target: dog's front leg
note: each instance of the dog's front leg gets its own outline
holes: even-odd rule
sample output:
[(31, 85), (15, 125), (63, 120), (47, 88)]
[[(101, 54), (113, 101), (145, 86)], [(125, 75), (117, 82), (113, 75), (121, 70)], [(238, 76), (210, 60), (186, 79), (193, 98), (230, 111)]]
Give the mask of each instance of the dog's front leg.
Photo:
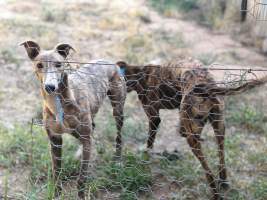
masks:
[(49, 129), (45, 130), (47, 131), (50, 142), (51, 148), (52, 166), (52, 170), (53, 178), (55, 186), (55, 196), (56, 196), (60, 195), (61, 191), (61, 184), (59, 176), (60, 176), (61, 171), (61, 167), (62, 149), (62, 136), (60, 135), (53, 135)]
[(123, 113), (124, 106), (126, 97), (126, 89), (124, 83), (119, 79), (111, 83), (111, 87), (107, 94), (111, 102), (111, 104), (113, 108), (113, 117), (115, 118), (117, 130), (116, 145), (116, 155), (115, 153), (116, 158), (120, 158), (121, 157), (122, 147), (122, 139), (121, 132), (123, 125), (124, 118)]
[(155, 139), (159, 125), (161, 121), (160, 117), (159, 116), (159, 110), (151, 105), (152, 106), (147, 107), (144, 109), (149, 119), (149, 128), (147, 144), (147, 148), (149, 149), (153, 149), (153, 147)]
[[(86, 194), (85, 190), (85, 186), (86, 180), (88, 176), (88, 172), (90, 155), (91, 141), (91, 136), (92, 128), (90, 125), (90, 128), (82, 131), (82, 133), (80, 137), (80, 141), (82, 145), (83, 150), (82, 151), (82, 155), (81, 166), (78, 181), (78, 195), (80, 199), (85, 199), (85, 194)], [(86, 134), (83, 134), (84, 133)]]

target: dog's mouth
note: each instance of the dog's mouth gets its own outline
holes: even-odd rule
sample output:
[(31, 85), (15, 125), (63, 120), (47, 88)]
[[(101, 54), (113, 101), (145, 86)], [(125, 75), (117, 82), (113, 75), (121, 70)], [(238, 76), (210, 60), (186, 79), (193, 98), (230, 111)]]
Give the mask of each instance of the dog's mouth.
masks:
[(62, 89), (63, 88), (65, 87), (64, 80), (63, 81), (64, 77), (65, 76), (61, 75), (61, 78), (56, 80), (52, 79), (54, 80), (50, 82), (44, 84), (43, 87), (44, 91), (49, 95), (59, 94)]

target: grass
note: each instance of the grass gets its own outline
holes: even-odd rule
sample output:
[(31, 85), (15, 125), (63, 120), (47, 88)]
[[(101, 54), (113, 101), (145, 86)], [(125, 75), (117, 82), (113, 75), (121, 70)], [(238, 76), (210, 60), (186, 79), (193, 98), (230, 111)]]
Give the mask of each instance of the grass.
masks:
[[(57, 30), (58, 23), (55, 20), (55, 23), (47, 22), (41, 16), (39, 21), (32, 21), (26, 20), (22, 17), (15, 17), (13, 18), (3, 19), (2, 24), (3, 28), (9, 33), (12, 32), (17, 37), (16, 39), (15, 46), (13, 41), (6, 41), (13, 45), (12, 46), (5, 44), (11, 48), (2, 48), (0, 56), (7, 63), (14, 63), (18, 66), (20, 64), (20, 60), (16, 57), (17, 55), (18, 43), (25, 41), (25, 37), (18, 37), (21, 36), (30, 35), (33, 40), (38, 38), (38, 42), (44, 49), (53, 48), (56, 43), (60, 42), (58, 41), (59, 35), (59, 30)], [(55, 15), (59, 18), (54, 19), (60, 21), (62, 15), (57, 12)], [(67, 23), (63, 20), (61, 23)], [(63, 14), (67, 13), (62, 11)], [(48, 12), (52, 12), (50, 9)], [(47, 8), (42, 8), (45, 9)]]
[[(140, 122), (140, 120), (136, 118), (128, 117), (128, 113), (125, 113), (123, 129), (122, 130), (122, 137), (126, 140), (130, 139), (135, 141), (136, 142), (143, 142), (145, 141), (147, 136), (146, 131), (145, 124)], [(109, 113), (105, 113), (105, 121), (103, 121), (102, 116), (98, 115), (96, 118), (96, 131), (98, 131), (102, 133), (99, 137), (103, 137), (104, 140), (113, 141), (115, 141), (116, 133), (117, 132), (115, 120), (110, 111)], [(101, 127), (99, 126), (101, 123)]]
[(41, 17), (43, 21), (53, 23), (68, 23), (69, 19), (68, 12), (67, 10), (61, 8), (61, 9), (54, 7), (48, 4), (44, 4), (42, 7)]
[(212, 53), (203, 53), (205, 54), (201, 54), (196, 57), (205, 65), (210, 65), (214, 63), (215, 61), (216, 63), (217, 57), (218, 56)]
[[(195, 161), (191, 154), (187, 154), (182, 157), (178, 156), (174, 159), (170, 157), (163, 154), (160, 158), (160, 166), (163, 172), (164, 170), (168, 177), (173, 177), (184, 186), (187, 187), (187, 185), (196, 185), (197, 182), (200, 174), (200, 171), (197, 164), (196, 163), (191, 161), (191, 160)], [(188, 159), (189, 156), (189, 158), (191, 157), (191, 159), (185, 162), (184, 163), (183, 159)]]
[[(50, 176), (50, 171), (51, 162), (49, 150), (49, 143), (45, 134), (42, 129), (38, 127), (34, 127), (34, 131), (35, 132), (31, 133), (29, 126), (15, 126), (14, 129), (9, 130), (0, 125), (0, 167), (7, 168), (15, 170), (14, 166), (23, 166), (27, 168), (30, 167), (30, 174), (28, 178), (29, 186), (30, 190), (26, 192), (26, 196), (32, 196), (32, 200), (35, 195), (35, 189), (39, 196), (41, 192), (45, 192), (49, 197), (51, 194), (51, 190), (52, 184)], [(79, 162), (75, 160), (73, 155), (75, 150), (77, 146), (73, 140), (72, 142), (72, 138), (66, 137), (64, 138), (63, 153), (63, 169), (61, 173), (62, 179), (68, 179), (73, 172), (76, 172), (79, 167)], [(40, 184), (44, 186), (35, 188), (36, 184)]]
[(186, 43), (182, 32), (168, 33), (170, 32), (164, 31), (159, 31), (155, 39), (156, 40), (161, 40), (161, 41), (170, 45), (174, 48), (184, 48), (188, 47), (188, 44)]
[(30, 159), (29, 153), (33, 150), (31, 149), (32, 147), (31, 142), (32, 140), (31, 135), (29, 132), (25, 132), (25, 129), (22, 128), (17, 126), (11, 131), (1, 126), (0, 129), (0, 147), (1, 155), (0, 159), (1, 167), (10, 167), (13, 165), (20, 164), (24, 165), (30, 163)]
[[(140, 35), (139, 33), (128, 35), (124, 40), (120, 46), (122, 47), (121, 51), (125, 60), (130, 63), (138, 64), (142, 64), (151, 62), (151, 61), (159, 58), (167, 60), (169, 59), (173, 59), (172, 56), (177, 56), (176, 52), (189, 46), (190, 45), (186, 42), (182, 33), (178, 31), (173, 33), (165, 31), (159, 30), (155, 34), (147, 33)], [(158, 41), (161, 41), (162, 45), (158, 46)], [(174, 49), (172, 52), (168, 51), (165, 49)]]
[[(107, 113), (105, 113), (105, 120), (104, 122), (102, 116), (98, 115), (97, 116), (95, 121), (96, 125), (96, 130), (101, 129), (101, 132), (105, 134), (102, 134), (104, 138), (108, 140), (112, 140), (115, 141), (116, 134), (117, 130), (116, 128), (115, 119), (113, 117), (111, 112)], [(101, 127), (98, 126), (101, 124)]]
[[(189, 19), (193, 20), (202, 25), (206, 26), (210, 28), (220, 28), (229, 25), (231, 25), (234, 20), (236, 25), (239, 20), (239, 16), (236, 11), (236, 5), (227, 0), (223, 1), (206, 0), (150, 0), (150, 5), (161, 14), (167, 17), (179, 17), (182, 15), (176, 15), (179, 13), (183, 13), (184, 19)], [(224, 11), (224, 2), (227, 7)], [(226, 14), (228, 18), (223, 17)]]
[(17, 57), (16, 58), (16, 53), (12, 50), (11, 49), (11, 48), (7, 49), (2, 49), (0, 53), (0, 58), (2, 58), (5, 64), (6, 63), (14, 63), (18, 68), (19, 66), (19, 61)]
[[(159, 173), (168, 180), (176, 181), (180, 186), (175, 191), (173, 195), (192, 197), (200, 195), (208, 195), (207, 186), (204, 186), (205, 180), (202, 169), (198, 162), (190, 152), (183, 155), (170, 156), (165, 153), (154, 158), (146, 159), (142, 153), (132, 153), (132, 151), (125, 150), (121, 161), (114, 161), (112, 151), (107, 150), (98, 155), (102, 155), (96, 160), (91, 169), (92, 171), (88, 184), (92, 199), (101, 199), (105, 193), (116, 196), (120, 199), (127, 200), (137, 199), (145, 197), (149, 199), (153, 193), (152, 189), (156, 178)], [(1, 167), (12, 168), (13, 165), (18, 166), (22, 165), (31, 167), (31, 171), (28, 190), (22, 195), (27, 199), (52, 199), (54, 195), (54, 186), (50, 174), (50, 166), (51, 166), (49, 153), (48, 142), (45, 135), (41, 129), (36, 128), (32, 137), (27, 127), (17, 127), (11, 131), (1, 128), (1, 141), (5, 141), (0, 145), (1, 159)], [(67, 182), (71, 181), (73, 173), (79, 168), (79, 162), (73, 159), (73, 152), (77, 147), (72, 139), (67, 137), (65, 138), (63, 163), (62, 179)], [(241, 152), (240, 145), (241, 137), (237, 133), (236, 136), (229, 138), (224, 142), (227, 150), (226, 158), (228, 165), (233, 167), (237, 165), (234, 161)], [(255, 199), (265, 199), (266, 195), (266, 181), (256, 181), (247, 187)], [(64, 192), (62, 198), (67, 199), (75, 198), (75, 186), (70, 190)], [(252, 164), (256, 164), (264, 154), (258, 154), (247, 160)], [(233, 199), (243, 199), (239, 190), (227, 195)], [(195, 189), (194, 195), (186, 189), (190, 187)], [(14, 163), (12, 158), (16, 157), (18, 161)], [(262, 157), (261, 162), (266, 162)], [(162, 182), (166, 184), (171, 184), (168, 182)]]
[(241, 127), (251, 132), (253, 132), (261, 134), (265, 134), (267, 133), (266, 120), (267, 120), (265, 114), (262, 109), (258, 108), (255, 107), (257, 106), (250, 106), (248, 103), (244, 104), (244, 103), (237, 107), (236, 105), (231, 105), (231, 101), (235, 101), (234, 100), (230, 100), (229, 107), (229, 114), (227, 115), (227, 119), (230, 123), (231, 124)]
[[(158, 189), (164, 188), (164, 185), (175, 188), (167, 193), (175, 199), (194, 198), (208, 198), (210, 194), (208, 188), (203, 170), (197, 159), (193, 155), (191, 151), (182, 153), (178, 152), (174, 154), (166, 152), (156, 156), (147, 157), (141, 152), (134, 151), (136, 150), (125, 145), (121, 161), (114, 161), (113, 156), (113, 146), (116, 133), (115, 122), (111, 113), (107, 114), (102, 112), (106, 119), (104, 126), (99, 127), (99, 121), (96, 121), (96, 131), (101, 130), (102, 136), (96, 137), (97, 142), (95, 146), (97, 150), (97, 158), (93, 160), (90, 170), (90, 174), (88, 181), (89, 194), (92, 199), (105, 199), (107, 195), (114, 198), (126, 200), (145, 199), (152, 199)], [(33, 200), (38, 199), (52, 199), (54, 195), (54, 184), (51, 178), (50, 170), (51, 166), (49, 147), (49, 143), (46, 135), (42, 129), (34, 126), (32, 135), (30, 130), (30, 126), (17, 126), (13, 129), (7, 129), (0, 125), (0, 167), (9, 168), (11, 176), (14, 168), (23, 166), (30, 169), (30, 173), (27, 182), (27, 189), (19, 197), (25, 199)], [(226, 163), (229, 170), (230, 181), (233, 188), (227, 195), (229, 199), (245, 199), (244, 194), (249, 192), (252, 199), (265, 199), (266, 195), (266, 182), (263, 177), (254, 182), (252, 178), (247, 179), (241, 175), (238, 175), (238, 170), (246, 170), (246, 167), (252, 166), (259, 170), (263, 170), (266, 162), (266, 152), (258, 150), (257, 152), (248, 151), (243, 151), (244, 142), (247, 140), (242, 132), (237, 131), (236, 133), (226, 137), (225, 145), (226, 155)], [(61, 178), (64, 184), (64, 192), (60, 199), (75, 199), (77, 191), (76, 188), (76, 178), (79, 168), (79, 161), (74, 159), (74, 153), (78, 146), (77, 141), (68, 136), (64, 136), (63, 155), (63, 169), (61, 173)], [(125, 113), (125, 125), (123, 129), (123, 136), (124, 140), (130, 140), (138, 146), (144, 144), (146, 136), (146, 132), (143, 121), (133, 117), (141, 111), (132, 110), (130, 113)], [(217, 145), (211, 146), (205, 142), (204, 149), (209, 148), (205, 152), (208, 157), (209, 163), (215, 173), (217, 170), (217, 153), (214, 149)], [(231, 107), (230, 111), (233, 116), (237, 115), (237, 112)], [(249, 114), (246, 123), (250, 123), (250, 118), (254, 118), (254, 115)], [(7, 197), (10, 193), (10, 187), (6, 186), (6, 191)], [(241, 124), (231, 121), (236, 126), (243, 126)], [(255, 143), (249, 147), (256, 148)], [(99, 116), (97, 120), (101, 120), (103, 116)], [(261, 177), (258, 173), (254, 176)], [(129, 104), (131, 110), (133, 105)], [(250, 180), (246, 182), (241, 182), (244, 180)], [(264, 133), (259, 135), (264, 137)]]
[[(133, 153), (129, 150), (125, 150), (121, 161), (114, 161), (112, 151), (106, 150), (98, 154), (102, 156), (97, 159), (91, 168), (92, 172), (89, 179), (88, 185), (91, 195), (96, 198), (102, 195), (104, 191), (108, 191), (112, 194), (118, 194), (119, 198), (125, 200), (137, 199), (141, 196), (145, 196), (149, 197), (151, 194), (151, 188), (153, 184), (153, 169), (159, 168), (164, 172), (164, 168), (168, 169), (165, 175), (175, 177), (186, 184), (190, 184), (194, 180), (192, 174), (195, 174), (193, 169), (186, 163), (166, 160), (167, 155), (163, 155), (159, 163), (153, 163), (147, 160), (143, 153)], [(53, 199), (54, 195), (54, 185), (51, 179), (51, 165), (49, 149), (49, 143), (45, 134), (40, 127), (34, 127), (33, 133), (30, 132), (30, 127), (17, 126), (11, 130), (1, 127), (1, 141), (0, 149), (1, 161), (0, 159), (1, 167), (8, 168), (12, 171), (17, 167), (22, 166), (30, 168), (30, 174), (27, 183), (27, 190), (18, 196), (23, 198), (32, 200), (39, 199)], [(79, 166), (79, 162), (73, 158), (73, 154), (77, 146), (71, 138), (65, 136), (63, 148), (63, 169), (61, 173), (61, 178), (66, 183), (71, 182), (74, 177), (73, 174), (77, 173)], [(76, 180), (75, 185), (69, 190), (64, 191), (62, 199), (71, 199), (75, 196), (76, 186)], [(188, 176), (192, 178), (182, 178)], [(8, 187), (6, 193), (9, 194)]]
[(267, 199), (267, 180), (265, 176), (265, 179), (262, 178), (258, 180), (255, 180), (252, 184), (250, 188), (253, 195), (253, 198), (259, 200), (263, 200)]
[[(96, 131), (101, 128), (102, 138), (97, 138), (97, 158), (92, 161), (91, 176), (88, 185), (93, 199), (104, 199), (104, 194), (124, 199), (152, 199), (162, 191), (173, 199), (208, 199), (207, 195), (210, 195), (202, 169), (199, 163), (191, 153), (181, 150), (183, 156), (173, 160), (165, 155), (160, 155), (158, 159), (153, 157), (148, 162), (141, 153), (136, 153), (136, 147), (144, 145), (147, 134), (147, 125), (141, 117), (141, 111), (136, 109), (138, 104), (133, 104), (133, 110), (135, 117), (129, 112), (129, 117), (125, 117), (125, 125), (123, 129), (123, 139), (134, 143), (134, 147), (124, 146), (129, 149), (123, 152), (122, 162), (113, 162), (114, 140), (116, 133), (115, 122), (111, 115), (104, 120), (97, 124)], [(163, 31), (148, 28), (140, 29), (142, 23), (157, 23), (153, 15), (149, 16), (138, 7), (139, 13), (138, 20), (144, 21), (140, 24), (133, 18), (129, 19), (129, 15), (117, 16), (113, 21), (114, 14), (106, 9), (100, 9), (83, 4), (68, 13), (65, 9), (60, 10), (53, 7), (43, 7), (38, 11), (38, 20), (28, 20), (17, 18), (13, 19), (3, 19), (1, 25), (3, 32), (3, 36), (14, 34), (11, 39), (29, 36), (33, 39), (39, 40), (43, 48), (52, 48), (59, 38), (69, 41), (81, 41), (80, 51), (93, 57), (110, 56), (102, 52), (108, 48), (104, 40), (110, 42), (112, 46), (122, 46), (123, 54), (119, 56), (112, 47), (110, 51), (115, 52), (112, 57), (126, 57), (127, 61), (134, 63), (144, 63), (156, 57), (165, 58), (166, 53), (172, 57), (176, 55), (175, 49), (187, 47), (181, 32)], [(240, 166), (256, 168), (258, 171), (266, 168), (266, 152), (258, 150), (265, 145), (266, 137), (264, 125), (265, 119), (263, 113), (259, 108), (255, 108), (247, 104), (243, 107), (235, 103), (235, 107), (230, 108), (230, 115), (227, 119), (227, 124), (236, 129), (232, 135), (227, 130), (226, 149), (226, 158), (229, 169), (229, 175), (232, 187), (239, 191), (233, 193), (230, 199), (245, 199), (243, 194), (249, 194), (249, 199), (266, 199), (266, 182), (262, 172), (255, 172), (251, 175), (239, 172)], [(49, 143), (46, 135), (41, 128), (35, 127), (32, 135), (28, 126), (15, 126), (14, 130), (0, 127), (0, 168), (9, 169), (4, 184), (4, 195), (16, 195), (17, 190), (12, 194), (10, 184), (16, 185), (12, 179), (14, 170), (22, 168), (30, 170), (29, 179), (25, 182), (27, 189), (16, 199), (52, 199), (54, 195), (50, 172), (51, 165), (49, 147)], [(78, 145), (71, 137), (64, 137), (64, 151), (62, 178), (66, 186), (61, 199), (75, 199), (76, 191), (75, 173), (79, 171), (79, 162), (72, 157)], [(151, 4), (161, 13), (167, 16), (174, 16), (179, 12), (190, 13), (195, 10), (199, 10), (199, 0), (150, 0)], [(1, 57), (6, 62), (15, 62), (16, 57), (12, 57), (12, 51), (2, 48)], [(211, 146), (208, 153), (211, 166), (217, 163), (213, 146)], [(205, 63), (210, 63), (216, 58), (213, 54), (201, 55)], [(163, 191), (165, 186), (169, 188), (172, 182), (178, 182), (179, 186), (172, 191)], [(115, 31), (121, 35), (117, 38), (107, 30)], [(260, 140), (261, 144), (253, 143), (247, 146), (246, 142)], [(248, 138), (255, 132), (259, 133), (253, 139)], [(99, 23), (94, 24), (97, 20), (99, 16), (103, 20)], [(158, 173), (164, 177), (158, 181)], [(85, 18), (92, 14), (96, 18)], [(96, 43), (100, 44), (100, 50), (96, 47)], [(81, 9), (85, 14), (81, 17)], [(251, 133), (246, 132), (248, 126)], [(84, 24), (81, 28), (81, 18)], [(104, 29), (107, 34), (101, 34)], [(86, 42), (91, 44), (89, 49)], [(243, 148), (245, 144), (249, 149)], [(74, 29), (74, 33), (68, 33)], [(160, 181), (160, 187), (156, 186)], [(242, 114), (246, 116), (244, 120)], [(137, 23), (136, 27), (132, 27)]]
[(267, 149), (266, 152), (256, 152), (255, 154), (255, 152), (251, 154), (248, 155), (248, 159), (250, 162), (251, 163), (258, 167), (263, 169), (264, 170), (262, 171), (267, 170), (267, 155), (266, 157)]
[(143, 159), (142, 155), (140, 154), (135, 155), (135, 154), (128, 152), (123, 154), (122, 162), (114, 162), (112, 159), (113, 156), (108, 154), (104, 155), (105, 159), (100, 162), (96, 168), (96, 175), (93, 181), (90, 182), (89, 186), (92, 192), (96, 194), (97, 191), (103, 189), (111, 191), (119, 191), (120, 195), (120, 199), (136, 199), (136, 196), (140, 193), (148, 190), (152, 180), (152, 176), (150, 168), (148, 164)]
[(135, 141), (136, 142), (142, 142), (146, 141), (147, 137), (146, 128), (145, 129), (145, 124), (140, 122), (138, 119), (134, 119), (130, 117), (126, 117), (124, 124), (123, 132), (122, 134), (128, 138)]
[[(114, 161), (113, 157), (114, 147), (114, 141), (116, 134), (115, 122), (111, 112), (105, 113), (100, 112), (101, 116), (98, 116), (96, 120), (96, 132), (98, 136), (93, 139), (96, 140), (97, 158), (93, 160), (90, 170), (90, 174), (88, 181), (89, 194), (92, 199), (105, 199), (107, 195), (113, 196), (119, 199), (133, 200), (138, 199), (151, 199), (157, 190), (165, 185), (169, 187), (175, 187), (169, 192), (169, 196), (182, 199), (185, 197), (190, 198), (208, 198), (210, 194), (208, 188), (203, 170), (198, 161), (191, 152), (176, 152), (175, 155), (164, 152), (159, 155), (146, 158), (142, 152), (138, 152), (132, 147), (125, 146), (122, 159), (119, 161)], [(31, 169), (29, 175), (27, 182), (27, 189), (18, 197), (31, 200), (40, 199), (52, 199), (54, 195), (54, 184), (51, 178), (51, 163), (49, 149), (49, 142), (45, 133), (41, 128), (34, 126), (32, 134), (29, 126), (16, 126), (12, 129), (7, 129), (0, 125), (0, 166), (10, 170), (8, 177), (12, 175), (12, 170), (20, 166)], [(253, 181), (249, 174), (245, 177), (237, 171), (248, 170), (252, 167), (258, 171), (265, 170), (266, 160), (266, 152), (257, 147), (256, 143), (250, 143), (249, 139), (241, 131), (244, 127), (244, 123), (252, 124), (254, 118), (260, 119), (257, 118), (259, 110), (251, 106), (248, 112), (246, 104), (233, 107), (235, 99), (230, 99), (228, 110), (229, 114), (227, 121), (227, 125), (231, 124), (239, 128), (225, 140), (226, 162), (228, 169), (230, 181), (233, 189), (227, 194), (229, 199), (244, 199), (245, 195), (248, 191), (253, 199), (265, 199), (266, 195), (264, 177), (260, 178), (260, 173), (253, 174), (260, 179)], [(75, 199), (77, 193), (76, 184), (76, 178), (79, 168), (79, 160), (75, 160), (73, 155), (78, 145), (76, 140), (69, 136), (64, 136), (63, 155), (63, 168), (61, 175), (64, 185), (63, 199)], [(125, 114), (125, 122), (123, 130), (123, 137), (124, 141), (130, 141), (137, 146), (145, 144), (147, 128), (140, 117), (140, 111), (137, 111), (132, 99), (127, 104), (128, 108)], [(217, 157), (216, 144), (210, 145), (209, 141), (202, 145), (212, 169), (216, 174), (218, 161)], [(11, 193), (10, 183), (7, 183), (6, 192), (7, 196)], [(237, 112), (248, 115), (243, 119)], [(260, 137), (264, 138), (266, 134), (259, 134)], [(253, 131), (260, 129), (254, 127)], [(105, 122), (101, 119), (105, 117)]]
[[(1, 155), (0, 161), (2, 167), (10, 168), (15, 165), (32, 165), (31, 178), (34, 182), (38, 179), (42, 179), (47, 176), (48, 171), (50, 164), (50, 160), (49, 143), (45, 134), (42, 129), (38, 127), (34, 129), (33, 135), (31, 133), (29, 127), (24, 127), (16, 126), (12, 131), (2, 128), (0, 129), (1, 143), (0, 151), (2, 156)], [(69, 173), (77, 167), (75, 163), (74, 165), (72, 155), (77, 147), (71, 137), (64, 137), (63, 149), (66, 151), (63, 151), (63, 161), (64, 170), (61, 174)]]
[[(15, 166), (30, 166), (31, 170), (28, 190), (24, 195), (29, 199), (36, 199), (41, 196), (44, 199), (52, 199), (54, 195), (54, 185), (51, 179), (51, 163), (49, 149), (49, 143), (42, 129), (35, 127), (32, 135), (29, 127), (23, 127), (17, 126), (12, 130), (7, 130), (1, 126), (0, 133), (0, 141), (1, 145), (0, 150), (0, 159), (1, 167), (8, 168), (12, 168)], [(135, 155), (129, 152), (126, 152), (123, 157), (123, 162), (119, 164), (112, 160), (113, 157), (110, 151), (106, 151), (101, 153), (104, 158), (99, 160), (100, 164), (94, 169), (100, 178), (97, 178), (90, 183), (89, 186), (93, 192), (101, 186), (110, 189), (111, 191), (121, 189), (121, 199), (135, 199), (134, 196), (140, 192), (145, 191), (151, 182), (151, 178), (152, 176), (148, 166), (143, 160), (141, 154)], [(73, 155), (77, 147), (76, 141), (69, 137), (64, 137), (63, 150), (63, 169), (61, 173), (61, 180), (70, 181), (75, 173), (77, 173), (79, 168), (79, 161), (75, 160)], [(68, 192), (64, 197), (71, 196)]]
[(130, 35), (124, 39), (122, 46), (124, 47), (123, 50), (125, 59), (130, 63), (144, 63), (148, 62), (151, 58), (151, 55), (147, 52), (155, 52), (155, 50), (153, 44), (153, 40), (149, 34), (133, 34), (135, 35)]
[(5, 175), (4, 178), (4, 182), (3, 180), (4, 184), (4, 195), (3, 193), (4, 200), (7, 200), (8, 198), (8, 175)]
[(243, 160), (236, 159), (240, 154), (241, 150), (242, 150), (240, 146), (241, 146), (242, 136), (240, 133), (236, 133), (235, 135), (228, 137), (226, 137), (225, 141), (226, 157), (225, 155), (226, 163), (229, 163), (231, 165), (238, 166), (240, 164), (242, 165)]
[(180, 1), (174, 0), (150, 0), (150, 2), (151, 6), (155, 8), (160, 13), (164, 15), (171, 16), (173, 12), (174, 13), (178, 11), (180, 11), (187, 12), (198, 8), (198, 0), (178, 0)]
[(227, 102), (227, 109), (226, 122), (227, 126), (234, 127), (234, 133), (227, 137), (225, 141), (226, 157), (226, 163), (233, 168), (242, 173), (240, 174), (233, 172), (233, 176), (243, 181), (232, 180), (235, 184), (236, 189), (232, 190), (229, 194), (229, 199), (255, 199), (259, 200), (266, 199), (266, 168), (267, 164), (266, 155), (266, 148), (264, 148), (266, 139), (266, 117), (264, 112), (260, 103), (256, 103), (256, 105), (251, 105), (249, 101), (244, 98), (241, 104), (236, 105), (236, 97), (230, 97)]

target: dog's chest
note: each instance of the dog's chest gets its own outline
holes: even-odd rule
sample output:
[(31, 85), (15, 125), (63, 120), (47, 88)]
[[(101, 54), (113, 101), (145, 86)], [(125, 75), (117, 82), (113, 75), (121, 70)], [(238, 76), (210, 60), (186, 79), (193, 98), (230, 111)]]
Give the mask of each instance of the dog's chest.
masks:
[[(74, 131), (78, 131), (80, 126), (84, 124), (80, 118), (80, 116), (79, 114), (73, 115), (75, 114), (67, 112), (65, 113), (64, 114), (64, 120), (61, 122), (56, 119), (55, 115), (49, 115), (47, 119), (45, 121), (47, 129), (48, 128), (53, 131), (52, 132), (51, 134), (61, 134), (66, 133), (70, 134)], [(90, 120), (87, 120), (87, 122), (88, 124)]]
[(46, 96), (45, 99), (44, 103), (47, 108), (48, 108), (51, 113), (55, 115), (57, 111), (56, 106), (55, 96), (53, 95), (49, 96)]

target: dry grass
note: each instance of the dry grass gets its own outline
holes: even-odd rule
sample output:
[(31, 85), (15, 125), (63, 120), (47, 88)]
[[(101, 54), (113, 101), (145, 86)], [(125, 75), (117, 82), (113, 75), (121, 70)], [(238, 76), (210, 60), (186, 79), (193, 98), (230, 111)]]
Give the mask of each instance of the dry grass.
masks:
[[(42, 3), (28, 0), (23, 2), (15, 1), (7, 1), (0, 9), (0, 62), (3, 67), (0, 77), (0, 119), (2, 123), (0, 135), (0, 174), (2, 179), (2, 171), (10, 169), (7, 176), (8, 185), (0, 190), (19, 199), (48, 199), (53, 195), (51, 182), (49, 178), (50, 159), (48, 152), (48, 142), (44, 133), (35, 127), (37, 133), (33, 139), (34, 145), (29, 145), (30, 136), (27, 128), (20, 125), (29, 121), (40, 108), (40, 100), (37, 83), (28, 60), (23, 49), (16, 45), (27, 39), (37, 40), (43, 48), (52, 48), (57, 42), (70, 42), (77, 50), (77, 54), (72, 55), (72, 59), (86, 61), (92, 58), (107, 58), (114, 61), (125, 60), (129, 62), (142, 64), (155, 60), (163, 61), (172, 59), (179, 55), (190, 55), (198, 58), (206, 64), (214, 62), (265, 65), (267, 59), (252, 50), (245, 48), (225, 34), (218, 35), (211, 31), (197, 25), (193, 22), (185, 21), (180, 12), (174, 11), (172, 7), (161, 16), (149, 5), (145, 5), (140, 1), (132, 1), (126, 2), (117, 0), (110, 2), (103, 0), (92, 3), (64, 3), (49, 1)], [(177, 135), (177, 125), (180, 119), (176, 111), (162, 111), (161, 115), (163, 119), (156, 141), (155, 148), (156, 155), (149, 160), (143, 153), (147, 132), (147, 119), (135, 94), (129, 94), (125, 110), (126, 114), (123, 135), (125, 146), (123, 165), (128, 167), (129, 171), (113, 162), (111, 158), (114, 147), (115, 129), (115, 124), (111, 114), (111, 108), (106, 102), (97, 117), (92, 160), (96, 163), (91, 170), (98, 176), (93, 176), (90, 185), (93, 199), (119, 198), (124, 199), (208, 199), (210, 194), (208, 190), (202, 168), (192, 154), (184, 139)], [(227, 99), (227, 126), (226, 157), (232, 191), (225, 194), (231, 199), (266, 199), (266, 128), (264, 124), (266, 119), (265, 104), (266, 95), (262, 88), (233, 99)], [(79, 163), (72, 157), (78, 145), (67, 136), (65, 149), (66, 155), (65, 159), (66, 183), (63, 199), (73, 199), (76, 194), (75, 180), (70, 176), (77, 171)], [(203, 145), (214, 170), (217, 170), (215, 146), (210, 128), (206, 128), (204, 135), (205, 141)], [(23, 189), (15, 187), (18, 174), (18, 168), (23, 168), (30, 176), (22, 179), (27, 187)], [(219, 15), (216, 20), (214, 11), (210, 17), (215, 25), (223, 30)], [(117, 187), (112, 187), (113, 183), (125, 181)], [(12, 129), (17, 122), (20, 128)], [(227, 11), (227, 16), (232, 17), (231, 11)], [(30, 160), (32, 154), (36, 159)], [(137, 176), (137, 172), (145, 177)], [(173, 153), (175, 149), (179, 152)]]

